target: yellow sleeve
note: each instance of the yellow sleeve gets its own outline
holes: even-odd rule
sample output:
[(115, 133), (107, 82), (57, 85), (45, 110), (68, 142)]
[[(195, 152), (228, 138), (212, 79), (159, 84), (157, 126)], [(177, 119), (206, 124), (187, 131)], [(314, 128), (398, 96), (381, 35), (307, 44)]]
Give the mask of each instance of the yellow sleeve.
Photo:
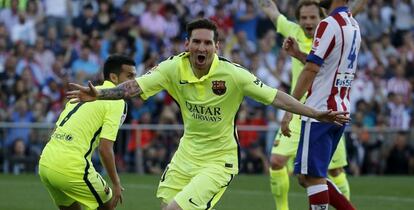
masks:
[(119, 128), (125, 118), (126, 112), (126, 108), (124, 100), (117, 100), (115, 101), (105, 101), (105, 106), (106, 110), (105, 115), (103, 122), (100, 138), (104, 138), (115, 142)]
[(239, 72), (237, 76), (238, 86), (242, 91), (244, 95), (250, 97), (255, 100), (262, 103), (267, 105), (273, 102), (277, 92), (277, 89), (269, 87), (260, 80), (257, 77), (246, 70), (242, 69), (239, 69), (240, 73)]
[(165, 89), (169, 91), (169, 86), (170, 82), (168, 78), (167, 72), (168, 68), (171, 68), (170, 62), (166, 61), (164, 61), (157, 66), (152, 69), (145, 74), (135, 79), (143, 92), (140, 96), (141, 96), (141, 98), (145, 100), (161, 91)]
[(301, 27), (299, 25), (293, 22), (288, 20), (284, 15), (279, 15), (277, 19), (277, 25), (276, 23), (277, 31), (277, 32), (281, 34), (285, 37), (287, 37), (291, 35), (293, 31), (295, 31), (297, 27)]

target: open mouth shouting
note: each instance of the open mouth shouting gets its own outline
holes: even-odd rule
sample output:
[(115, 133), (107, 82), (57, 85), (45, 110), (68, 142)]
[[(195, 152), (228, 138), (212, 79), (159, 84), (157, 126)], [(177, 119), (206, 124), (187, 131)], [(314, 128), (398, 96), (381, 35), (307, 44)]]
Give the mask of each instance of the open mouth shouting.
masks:
[(313, 27), (305, 27), (305, 29), (307, 33), (308, 34), (312, 36), (314, 35), (313, 32)]
[(205, 65), (207, 58), (207, 56), (203, 54), (198, 54), (196, 57), (196, 63), (198, 66), (202, 66)]

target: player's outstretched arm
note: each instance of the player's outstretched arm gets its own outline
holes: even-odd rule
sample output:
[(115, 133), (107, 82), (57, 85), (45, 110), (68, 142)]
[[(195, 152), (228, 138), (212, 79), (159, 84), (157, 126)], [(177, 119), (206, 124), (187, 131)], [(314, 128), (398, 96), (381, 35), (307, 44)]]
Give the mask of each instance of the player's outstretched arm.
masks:
[(273, 103), (276, 107), (279, 107), (293, 113), (310, 117), (318, 120), (324, 122), (331, 122), (340, 125), (349, 122), (350, 118), (345, 116), (349, 113), (347, 112), (318, 111), (299, 102), (300, 98), (302, 98), (305, 93), (309, 88), (314, 80), (314, 79), (319, 71), (320, 67), (316, 64), (309, 62), (307, 62), (305, 66), (298, 79), (297, 84), (293, 92), (293, 97), (281, 91), (278, 92)]
[(279, 17), (280, 13), (278, 8), (274, 2), (272, 1), (274, 0), (259, 0), (259, 5), (268, 18), (273, 22), (276, 27), (277, 23), (277, 18)]
[(118, 202), (122, 204), (123, 199), (122, 192), (124, 189), (121, 184), (120, 179), (116, 170), (114, 154), (113, 149), (113, 141), (111, 141), (107, 139), (101, 138), (100, 144), (99, 147), (99, 152), (101, 159), (101, 161), (111, 180), (113, 189), (113, 196), (110, 205), (114, 208), (117, 206)]
[(111, 100), (126, 99), (134, 97), (140, 95), (142, 91), (138, 84), (135, 80), (129, 80), (124, 82), (113, 88), (101, 89), (97, 89), (89, 82), (87, 87), (72, 83), (69, 84), (74, 90), (67, 92), (67, 99), (71, 99), (71, 103), (81, 102), (85, 102), (99, 100)]
[(319, 111), (312, 108), (301, 103), (297, 100), (291, 96), (287, 94), (282, 91), (278, 91), (274, 100), (273, 105), (278, 108), (281, 108), (289, 112), (313, 118), (319, 121), (324, 122), (329, 122), (334, 123), (340, 126), (350, 121), (350, 118), (346, 116), (349, 112), (338, 112), (330, 110), (326, 111)]

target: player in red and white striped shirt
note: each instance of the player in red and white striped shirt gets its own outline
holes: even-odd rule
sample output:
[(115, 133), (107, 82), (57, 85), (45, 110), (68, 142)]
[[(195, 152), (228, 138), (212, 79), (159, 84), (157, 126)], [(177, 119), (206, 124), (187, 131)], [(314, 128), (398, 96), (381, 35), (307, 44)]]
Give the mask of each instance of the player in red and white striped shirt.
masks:
[[(312, 49), (307, 58), (307, 62), (299, 78), (293, 94), (296, 99), (300, 99), (308, 90), (308, 96), (306, 104), (317, 109), (339, 111), (350, 111), (349, 93), (355, 73), (357, 63), (356, 60), (360, 47), (361, 39), (359, 27), (357, 21), (354, 19), (346, 6), (347, 0), (321, 0), (320, 6), (327, 8), (330, 15), (320, 22), (315, 33)], [(306, 117), (302, 117), (302, 129), (300, 141), (295, 162), (295, 174), (300, 174), (299, 181), (307, 190), (311, 210), (328, 209), (328, 205), (330, 204), (339, 210), (350, 210), (355, 209), (349, 202), (326, 177), (329, 163), (336, 148), (345, 126), (339, 126), (332, 123), (325, 123)]]

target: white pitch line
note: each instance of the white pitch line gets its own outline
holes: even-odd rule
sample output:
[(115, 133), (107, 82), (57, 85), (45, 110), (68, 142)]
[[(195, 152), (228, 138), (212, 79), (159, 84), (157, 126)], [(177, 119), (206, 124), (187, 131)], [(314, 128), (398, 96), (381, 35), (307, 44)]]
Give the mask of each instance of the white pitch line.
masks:
[[(353, 195), (353, 199), (371, 200), (370, 201), (381, 199), (380, 200), (395, 202), (395, 201), (402, 202), (414, 203), (414, 198), (407, 197), (387, 196), (377, 195), (373, 196), (367, 195), (355, 195), (355, 192)], [(231, 189), (231, 188), (227, 190), (229, 192), (242, 195), (259, 195), (261, 196), (266, 195), (270, 195), (270, 192), (257, 190), (249, 190)], [(156, 185), (144, 184), (133, 184), (130, 183), (122, 185), (126, 188), (126, 191), (129, 188), (137, 189), (152, 190), (156, 190), (157, 186)], [(13, 182), (9, 180), (6, 182), (2, 184), (9, 185), (9, 184), (16, 185), (41, 185), (41, 183), (39, 182), (32, 183), (17, 181), (19, 182)], [(305, 197), (305, 193), (291, 192), (289, 192), (289, 196), (298, 197)]]
[[(363, 199), (363, 200), (367, 199), (372, 201), (373, 200), (381, 199), (382, 200), (390, 201), (409, 202), (414, 202), (414, 198), (406, 197), (386, 196), (376, 195), (378, 196), (362, 195), (357, 195), (353, 194), (353, 198), (356, 199)], [(259, 196), (266, 195), (270, 195), (270, 190), (269, 192), (265, 191), (253, 190), (246, 190), (232, 189), (228, 189), (228, 193), (229, 192), (242, 195), (261, 195)], [(126, 184), (125, 188), (132, 187), (130, 188), (141, 189), (154, 189), (154, 191), (157, 187), (152, 185), (144, 184)], [(293, 192), (289, 192), (289, 196), (298, 197), (306, 197), (305, 192), (302, 194), (303, 193)]]

